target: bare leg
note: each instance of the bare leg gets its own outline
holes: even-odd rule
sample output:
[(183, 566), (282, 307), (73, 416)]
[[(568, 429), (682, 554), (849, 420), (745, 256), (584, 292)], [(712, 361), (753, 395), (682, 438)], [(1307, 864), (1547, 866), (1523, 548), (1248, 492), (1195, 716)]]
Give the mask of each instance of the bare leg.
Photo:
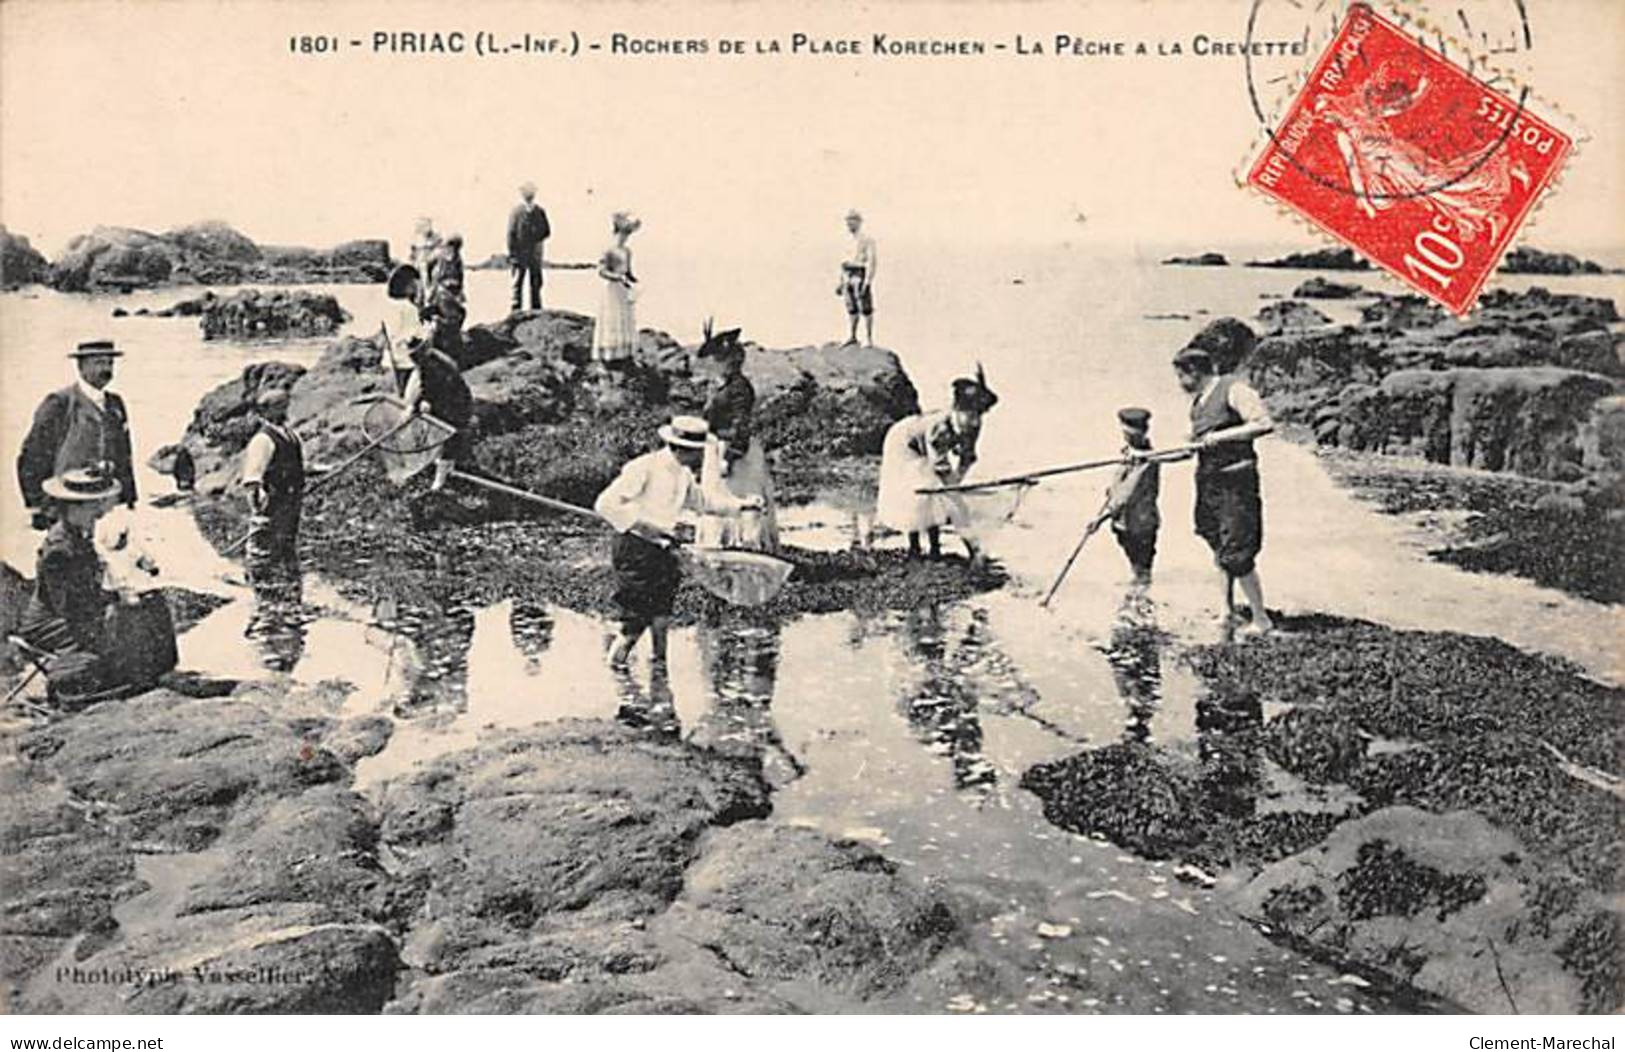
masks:
[(845, 345), (856, 345), (858, 341), (857, 336), (859, 320), (859, 315), (853, 313), (850, 317), (850, 330), (848, 339)]
[(1265, 606), (1261, 582), (1256, 569), (1237, 579), (1251, 609), (1252, 627), (1259, 631), (1270, 631), (1274, 626)]
[(450, 460), (436, 460), (434, 477), (430, 488), (432, 492), (439, 492), (444, 486), (454, 465)]
[(865, 316), (866, 338), (867, 347), (874, 347), (874, 319), (872, 314)]
[(652, 661), (655, 666), (662, 668), (666, 665), (668, 636), (670, 621), (670, 617), (655, 617), (651, 624)]
[(611, 668), (624, 669), (628, 663), (630, 652), (641, 636), (643, 631), (641, 627), (635, 629), (624, 625), (618, 636), (610, 648), (608, 655), (608, 660)]

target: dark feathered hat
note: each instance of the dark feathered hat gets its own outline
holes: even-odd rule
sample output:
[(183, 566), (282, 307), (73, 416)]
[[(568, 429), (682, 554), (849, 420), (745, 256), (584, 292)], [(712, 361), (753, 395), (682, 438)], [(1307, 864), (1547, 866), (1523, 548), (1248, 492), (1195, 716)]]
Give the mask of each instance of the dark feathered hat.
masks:
[(982, 413), (986, 412), (997, 404), (998, 397), (987, 384), (982, 364), (978, 361), (974, 377), (963, 377), (953, 380), (952, 387), (954, 408)]
[(702, 327), (703, 341), (696, 355), (702, 359), (708, 357), (725, 358), (744, 355), (744, 348), (740, 340), (741, 328), (734, 328), (717, 333), (713, 333), (713, 320), (708, 318)]

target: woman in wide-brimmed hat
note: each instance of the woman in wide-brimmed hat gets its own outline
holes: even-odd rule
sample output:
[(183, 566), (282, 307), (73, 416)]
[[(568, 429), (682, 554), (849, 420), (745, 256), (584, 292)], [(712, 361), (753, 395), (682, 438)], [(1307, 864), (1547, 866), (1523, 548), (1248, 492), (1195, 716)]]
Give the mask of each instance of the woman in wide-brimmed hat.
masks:
[(697, 354), (702, 362), (714, 363), (715, 380), (703, 413), (712, 435), (701, 474), (702, 489), (724, 491), (739, 499), (756, 498), (763, 504), (760, 510), (707, 515), (698, 520), (695, 544), (706, 547), (746, 549), (773, 552), (778, 546), (773, 487), (762, 442), (753, 433), (755, 389), (743, 371), (745, 352), (738, 328), (713, 334), (709, 320), (705, 327), (705, 340)]
[(37, 555), (35, 589), (23, 613), (18, 633), (25, 642), (53, 656), (47, 677), (54, 690), (65, 685), (70, 693), (94, 689), (101, 680), (101, 656), (107, 649), (104, 629), (105, 611), (116, 596), (102, 587), (104, 568), (93, 541), (96, 521), (119, 499), (120, 486), (103, 464), (88, 468), (68, 470), (43, 482), (43, 490), (54, 520)]
[(595, 362), (618, 366), (629, 361), (636, 350), (638, 333), (633, 306), (637, 279), (634, 274), (628, 240), (641, 226), (641, 221), (625, 212), (616, 212), (612, 218), (613, 243), (602, 255), (597, 274), (606, 283), (593, 334), (592, 355)]
[[(927, 534), (931, 558), (940, 558), (940, 527), (950, 524), (963, 528), (970, 520), (964, 500), (953, 494), (921, 494), (917, 490), (960, 483), (976, 459), (976, 445), (983, 417), (999, 400), (987, 384), (982, 367), (978, 364), (975, 375), (954, 380), (951, 409), (919, 414), (899, 420), (889, 428), (883, 444), (876, 517), (880, 524), (907, 534), (911, 557), (921, 555), (920, 534)], [(979, 558), (979, 548), (970, 536), (961, 536), (972, 559)]]

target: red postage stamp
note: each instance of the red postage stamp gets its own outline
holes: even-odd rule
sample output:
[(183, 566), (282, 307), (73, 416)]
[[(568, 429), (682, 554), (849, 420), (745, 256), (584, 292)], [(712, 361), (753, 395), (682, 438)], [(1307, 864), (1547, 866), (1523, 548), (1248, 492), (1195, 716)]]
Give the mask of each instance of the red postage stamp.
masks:
[(1364, 4), (1355, 4), (1248, 175), (1247, 183), (1288, 206), (1413, 287), (1458, 314), (1466, 314), (1536, 202), (1556, 178), (1573, 145), (1572, 139), (1529, 111), (1527, 91), (1515, 100), (1490, 88), (1412, 38)]

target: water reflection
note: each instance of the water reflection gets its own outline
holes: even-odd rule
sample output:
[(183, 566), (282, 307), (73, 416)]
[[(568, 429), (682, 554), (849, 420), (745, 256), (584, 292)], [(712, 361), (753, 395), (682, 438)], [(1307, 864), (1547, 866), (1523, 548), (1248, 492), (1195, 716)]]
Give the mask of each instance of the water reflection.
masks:
[(554, 620), (546, 607), (540, 604), (515, 600), (511, 606), (508, 618), (509, 631), (514, 644), (525, 658), (527, 672), (533, 674), (539, 670), (543, 656), (553, 642), (554, 630)]
[(664, 663), (651, 664), (648, 687), (643, 687), (628, 668), (612, 669), (619, 701), (615, 719), (632, 728), (647, 730), (675, 741), (681, 733), (668, 671)]
[(983, 755), (983, 732), (979, 714), (979, 695), (969, 681), (968, 672), (984, 658), (990, 641), (985, 612), (975, 611), (962, 631), (956, 634), (948, 630), (940, 607), (933, 603), (910, 612), (902, 623), (900, 634), (905, 653), (917, 663), (922, 677), (901, 699), (904, 715), (914, 732), (934, 750), (949, 757), (955, 789), (984, 794), (992, 789), (997, 777), (995, 768)]
[(469, 672), (469, 651), (474, 639), (476, 610), (461, 604), (442, 608), (421, 608), (404, 614), (401, 619), (401, 627), (417, 648), (420, 668), (407, 693), (396, 705), (396, 716), (410, 719), (429, 711), (461, 711), (467, 707), (467, 684)]
[(1235, 817), (1250, 817), (1256, 813), (1265, 782), (1262, 707), (1257, 696), (1251, 692), (1236, 696), (1209, 693), (1196, 702), (1198, 752), (1201, 768), (1198, 783), (1208, 805), (1214, 812)]
[(789, 750), (774, 719), (771, 708), (778, 677), (781, 654), (781, 626), (747, 624), (727, 621), (699, 625), (696, 631), (698, 649), (710, 704), (697, 721), (690, 737), (697, 743), (727, 754), (759, 757), (765, 777), (776, 789), (806, 774), (805, 764)]
[(250, 640), (263, 666), (272, 672), (291, 673), (303, 657), (305, 651), (307, 626), (317, 615), (303, 603), (303, 581), (295, 575), (258, 575), (251, 578), (252, 600), (244, 636)]
[(1131, 592), (1112, 628), (1108, 642), (1103, 648), (1115, 686), (1127, 709), (1123, 737), (1126, 741), (1148, 743), (1152, 737), (1152, 724), (1161, 707), (1163, 694), (1162, 652), (1169, 639), (1156, 623), (1154, 608), (1141, 592)]

